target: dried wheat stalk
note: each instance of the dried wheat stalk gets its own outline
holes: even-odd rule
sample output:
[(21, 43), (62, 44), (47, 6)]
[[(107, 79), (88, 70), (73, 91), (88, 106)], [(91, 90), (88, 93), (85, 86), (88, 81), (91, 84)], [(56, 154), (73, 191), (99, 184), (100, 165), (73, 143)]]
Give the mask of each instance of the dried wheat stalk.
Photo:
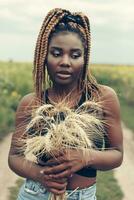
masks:
[[(99, 141), (104, 140), (104, 132), (105, 134), (104, 126), (104, 122), (102, 119), (102, 109), (100, 104), (92, 101), (89, 101), (82, 104), (78, 109), (74, 110), (69, 108), (63, 104), (58, 104), (54, 106), (50, 104), (43, 105), (37, 109), (33, 114), (32, 119), (27, 126), (25, 131), (27, 135), (27, 137), (24, 142), (24, 154), (27, 159), (38, 163), (38, 158), (45, 156), (47, 158), (53, 157), (59, 153), (63, 150), (71, 148), (76, 149), (83, 149), (97, 148), (94, 143), (94, 140)], [(65, 194), (58, 196), (52, 194), (50, 200), (63, 200), (67, 199), (67, 195)]]

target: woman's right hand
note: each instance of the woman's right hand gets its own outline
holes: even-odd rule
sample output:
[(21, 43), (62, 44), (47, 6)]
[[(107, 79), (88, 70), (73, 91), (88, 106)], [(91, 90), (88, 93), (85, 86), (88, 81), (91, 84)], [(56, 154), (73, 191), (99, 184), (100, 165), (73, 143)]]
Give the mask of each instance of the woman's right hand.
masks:
[(67, 182), (67, 178), (63, 178), (59, 180), (60, 179), (54, 179), (49, 176), (49, 174), (45, 174), (45, 169), (51, 168), (47, 166), (44, 167), (43, 166), (41, 171), (40, 172), (40, 176), (39, 174), (38, 180), (48, 191), (53, 193), (57, 195), (63, 194), (66, 190)]

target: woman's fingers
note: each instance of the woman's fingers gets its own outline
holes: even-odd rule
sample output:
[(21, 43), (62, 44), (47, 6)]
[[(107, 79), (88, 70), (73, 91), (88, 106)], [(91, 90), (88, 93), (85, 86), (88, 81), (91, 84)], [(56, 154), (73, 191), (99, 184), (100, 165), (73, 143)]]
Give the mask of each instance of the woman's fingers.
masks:
[(48, 165), (55, 165), (66, 161), (66, 158), (62, 155), (55, 157), (47, 161), (46, 164), (46, 165), (50, 166)]
[(46, 166), (52, 166), (57, 165), (61, 162), (56, 158), (54, 158), (49, 160), (43, 165)]
[(66, 188), (67, 184), (67, 182), (63, 183), (59, 183), (52, 181), (46, 181), (46, 187), (50, 189), (51, 188), (59, 190), (64, 190)]
[(62, 184), (66, 182), (66, 184), (68, 179), (66, 178), (62, 178), (60, 179), (51, 179), (58, 183), (61, 183)]
[(50, 175), (50, 177), (55, 179), (59, 179), (67, 177), (71, 177), (72, 176), (72, 172), (70, 168), (69, 168), (64, 171), (58, 174), (56, 174)]
[(50, 175), (62, 172), (63, 171), (70, 168), (68, 164), (66, 163), (61, 163), (61, 164), (54, 166), (50, 167), (46, 167), (39, 172), (46, 175)]
[(43, 177), (44, 181), (51, 181), (62, 184), (67, 183), (67, 180), (69, 179), (65, 178), (55, 179), (50, 177), (50, 175), (44, 175)]

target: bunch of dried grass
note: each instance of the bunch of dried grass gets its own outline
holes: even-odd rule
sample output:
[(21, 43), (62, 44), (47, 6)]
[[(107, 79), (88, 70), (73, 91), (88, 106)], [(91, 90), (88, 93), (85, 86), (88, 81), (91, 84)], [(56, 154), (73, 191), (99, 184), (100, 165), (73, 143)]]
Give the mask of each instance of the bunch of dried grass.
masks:
[[(101, 105), (98, 103), (91, 101), (89, 101), (82, 104), (79, 108), (75, 110), (68, 108), (64, 103), (58, 104), (54, 106), (50, 104), (43, 105), (34, 111), (32, 119), (28, 125), (25, 130), (27, 137), (24, 142), (24, 154), (27, 159), (38, 163), (38, 159), (42, 159), (44, 155), (46, 159), (47, 158), (53, 157), (62, 151), (69, 148), (74, 149), (83, 149), (84, 153), (84, 149), (97, 148), (94, 141), (100, 142), (104, 141), (104, 135), (105, 131)], [(61, 196), (57, 196), (52, 194), (51, 200), (58, 200), (62, 199), (62, 200), (67, 198), (65, 194)]]

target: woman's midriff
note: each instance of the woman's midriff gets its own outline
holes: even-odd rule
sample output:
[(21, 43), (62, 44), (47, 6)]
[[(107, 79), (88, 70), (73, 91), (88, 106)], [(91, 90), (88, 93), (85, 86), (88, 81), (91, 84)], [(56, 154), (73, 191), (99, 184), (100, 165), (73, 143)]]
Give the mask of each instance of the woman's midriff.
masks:
[(96, 177), (90, 178), (91, 177), (86, 177), (75, 174), (74, 173), (73, 177), (71, 177), (68, 181), (67, 189), (69, 190), (73, 190), (77, 188), (77, 186), (80, 190), (81, 189), (89, 187), (95, 183), (96, 183)]

